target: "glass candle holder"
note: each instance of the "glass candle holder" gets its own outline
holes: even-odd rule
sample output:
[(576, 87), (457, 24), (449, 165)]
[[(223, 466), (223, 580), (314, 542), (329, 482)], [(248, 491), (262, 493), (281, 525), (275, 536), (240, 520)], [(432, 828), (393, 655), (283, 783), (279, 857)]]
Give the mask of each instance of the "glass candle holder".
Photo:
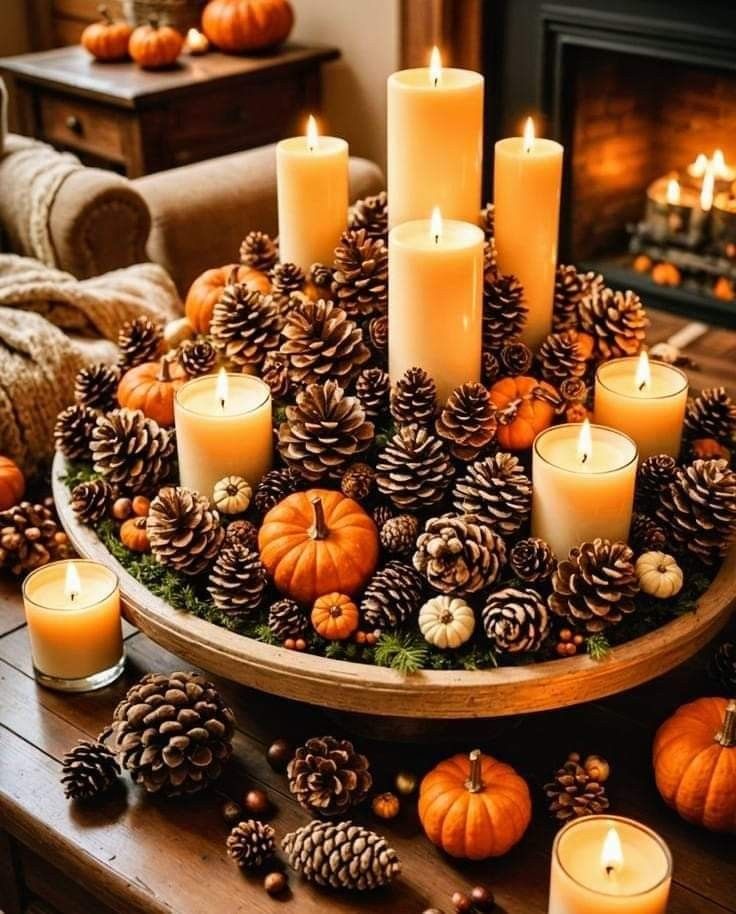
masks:
[(113, 682), (123, 671), (125, 661), (122, 636), (118, 579), (114, 572), (95, 561), (74, 559), (51, 563), (37, 568), (27, 576), (23, 584), (23, 597), (35, 675), (38, 682), (50, 688), (65, 691), (85, 691), (101, 688)]

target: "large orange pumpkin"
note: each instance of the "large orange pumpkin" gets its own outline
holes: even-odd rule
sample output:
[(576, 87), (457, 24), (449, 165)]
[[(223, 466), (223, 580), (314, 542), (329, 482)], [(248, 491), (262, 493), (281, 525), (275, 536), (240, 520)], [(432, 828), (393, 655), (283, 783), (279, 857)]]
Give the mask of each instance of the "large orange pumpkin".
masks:
[(527, 376), (506, 377), (494, 383), (490, 390), (490, 398), (496, 408), (498, 421), (497, 436), (498, 443), (505, 449), (511, 451), (519, 451), (530, 447), (538, 433), (551, 425), (554, 419), (555, 411), (552, 404), (538, 395), (540, 388), (554, 398), (558, 397), (557, 391), (549, 383)]
[(247, 266), (227, 265), (222, 267), (208, 270), (195, 279), (188, 292), (185, 303), (185, 315), (198, 333), (208, 333), (214, 308), (221, 297), (225, 286), (232, 282), (245, 283), (250, 289), (266, 293), (270, 291), (270, 282), (266, 274)]
[(82, 46), (99, 61), (113, 61), (127, 59), (129, 42), (133, 30), (126, 22), (119, 20), (114, 20), (105, 6), (100, 6), (99, 11), (102, 17), (101, 21), (92, 23), (85, 28), (80, 39)]
[(374, 522), (358, 503), (333, 490), (313, 489), (288, 496), (266, 514), (259, 532), (258, 541), (261, 560), (279, 590), (304, 605), (311, 605), (322, 595), (334, 591), (351, 596), (361, 590), (376, 568), (379, 550), (378, 534)]
[(21, 499), (25, 490), (25, 479), (23, 473), (14, 461), (7, 457), (0, 455), (0, 510), (5, 510), (17, 504)]
[(164, 358), (159, 361), (147, 362), (130, 369), (123, 376), (118, 387), (117, 396), (120, 406), (140, 410), (148, 417), (156, 420), (160, 425), (171, 426), (174, 422), (174, 397), (177, 390), (187, 381), (188, 375), (178, 362), (173, 361), (169, 358)]
[(521, 839), (531, 821), (531, 799), (527, 783), (508, 765), (475, 750), (468, 756), (459, 754), (441, 762), (425, 776), (420, 786), (418, 811), (421, 823), (428, 838), (452, 857), (479, 860), (505, 854)]
[(736, 833), (736, 699), (714, 698), (701, 698), (681, 707), (659, 729), (654, 740), (653, 759), (656, 784), (664, 800), (685, 820), (713, 831)]
[(182, 51), (184, 43), (184, 38), (177, 30), (169, 26), (160, 25), (156, 19), (151, 19), (148, 24), (142, 25), (134, 30), (129, 40), (129, 52), (134, 61), (143, 69), (161, 69), (172, 66), (176, 62)]
[(202, 19), (203, 30), (209, 40), (223, 51), (237, 53), (257, 50), (278, 45), (288, 37), (294, 22), (294, 13), (288, 0), (211, 0), (205, 8)]

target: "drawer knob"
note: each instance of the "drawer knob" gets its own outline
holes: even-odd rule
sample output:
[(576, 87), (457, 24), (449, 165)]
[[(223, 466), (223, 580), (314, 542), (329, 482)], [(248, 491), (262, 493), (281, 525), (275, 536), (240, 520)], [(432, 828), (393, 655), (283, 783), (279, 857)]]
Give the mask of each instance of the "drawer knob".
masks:
[(84, 130), (83, 125), (81, 121), (77, 116), (73, 115), (68, 115), (65, 122), (67, 128), (72, 132), (78, 135), (82, 134)]

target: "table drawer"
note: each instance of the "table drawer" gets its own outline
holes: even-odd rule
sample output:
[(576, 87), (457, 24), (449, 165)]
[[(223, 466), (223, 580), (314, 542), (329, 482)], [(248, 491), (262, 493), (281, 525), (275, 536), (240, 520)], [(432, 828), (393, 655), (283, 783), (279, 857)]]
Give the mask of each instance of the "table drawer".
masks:
[(39, 100), (39, 110), (42, 135), (50, 142), (93, 153), (102, 157), (120, 162), (124, 161), (123, 122), (123, 115), (117, 111), (113, 112), (101, 105), (61, 95), (50, 95), (42, 94)]

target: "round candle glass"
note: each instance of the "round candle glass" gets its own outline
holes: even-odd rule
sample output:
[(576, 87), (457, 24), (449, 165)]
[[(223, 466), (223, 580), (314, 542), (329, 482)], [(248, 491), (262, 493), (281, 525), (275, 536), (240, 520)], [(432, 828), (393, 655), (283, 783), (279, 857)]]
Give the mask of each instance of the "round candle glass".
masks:
[[(573, 820), (558, 832), (553, 847), (550, 890), (549, 914), (665, 914), (668, 900), (672, 873), (672, 858), (667, 845), (654, 831), (632, 820), (616, 816), (596, 815)], [(620, 857), (608, 867), (604, 848), (612, 828), (620, 841)]]
[[(85, 691), (100, 688), (113, 682), (124, 669), (124, 660), (118, 580), (114, 572), (97, 562), (86, 560), (64, 560), (41, 566), (29, 574), (23, 582), (23, 597), (35, 676), (40, 683), (54, 689), (66, 691)], [(67, 592), (67, 574), (71, 563), (79, 578), (79, 590), (72, 595)]]
[(668, 454), (677, 458), (680, 450), (688, 391), (688, 379), (684, 372), (672, 365), (657, 361), (649, 361), (650, 380), (641, 389), (637, 381), (638, 357), (624, 357), (602, 363), (596, 372), (594, 417), (597, 423), (618, 429), (629, 435), (637, 444), (640, 461), (655, 454)]

